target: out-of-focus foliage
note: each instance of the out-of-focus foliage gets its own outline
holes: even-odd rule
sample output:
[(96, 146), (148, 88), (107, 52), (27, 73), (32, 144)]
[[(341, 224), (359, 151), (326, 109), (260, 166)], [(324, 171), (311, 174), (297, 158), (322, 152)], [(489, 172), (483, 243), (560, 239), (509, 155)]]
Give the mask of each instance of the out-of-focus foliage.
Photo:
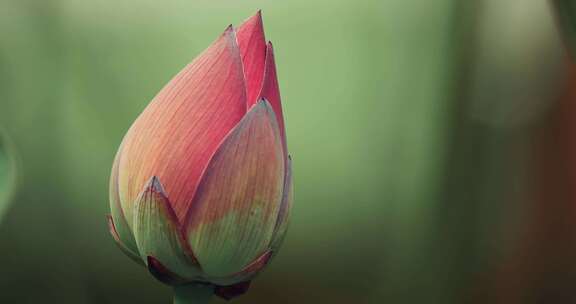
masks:
[(16, 184), (16, 162), (13, 150), (14, 149), (6, 136), (0, 128), (0, 220), (2, 219), (10, 203)]
[(558, 18), (558, 22), (563, 33), (563, 37), (567, 45), (572, 53), (576, 53), (576, 2), (571, 0), (551, 0), (550, 2), (553, 7), (554, 11)]

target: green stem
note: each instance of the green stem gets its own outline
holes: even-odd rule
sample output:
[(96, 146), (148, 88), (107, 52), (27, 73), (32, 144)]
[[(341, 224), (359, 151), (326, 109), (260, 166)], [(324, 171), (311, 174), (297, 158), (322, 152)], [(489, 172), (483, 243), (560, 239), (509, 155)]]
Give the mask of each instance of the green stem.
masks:
[(188, 284), (174, 287), (174, 304), (208, 304), (214, 293), (214, 287), (210, 285)]

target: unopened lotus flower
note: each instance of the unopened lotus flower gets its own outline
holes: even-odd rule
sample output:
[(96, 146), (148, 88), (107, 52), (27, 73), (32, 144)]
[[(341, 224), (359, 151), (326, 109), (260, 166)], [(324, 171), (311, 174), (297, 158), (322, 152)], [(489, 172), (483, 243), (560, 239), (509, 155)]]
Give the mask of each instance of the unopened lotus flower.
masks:
[(176, 302), (186, 303), (190, 297), (208, 297), (214, 293), (227, 299), (245, 292), (251, 280), (265, 266), (278, 250), (286, 231), (292, 198), (291, 162), (287, 153), (286, 140), (272, 45), (265, 42), (260, 12), (235, 29), (230, 25), (218, 39), (171, 80), (158, 94), (134, 122), (122, 141), (113, 164), (110, 185), (111, 215), (109, 219), (109, 226), (114, 239), (126, 254), (145, 266), (160, 281), (175, 286)]

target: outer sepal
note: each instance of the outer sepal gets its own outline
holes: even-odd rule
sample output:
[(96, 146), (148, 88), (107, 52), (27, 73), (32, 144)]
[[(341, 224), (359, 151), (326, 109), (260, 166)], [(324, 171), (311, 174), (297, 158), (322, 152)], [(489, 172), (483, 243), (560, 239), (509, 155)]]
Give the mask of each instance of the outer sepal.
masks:
[[(182, 236), (178, 220), (171, 207), (160, 182), (156, 177), (152, 177), (139, 196), (135, 204), (133, 227), (137, 246), (141, 257), (143, 258), (154, 275), (158, 277), (158, 265), (162, 265), (160, 272), (167, 273), (171, 273), (178, 277), (188, 280), (201, 279), (201, 269), (187, 246)], [(150, 265), (151, 261), (155, 265)]]
[(111, 216), (107, 215), (108, 226), (109, 228), (110, 233), (115, 241), (117, 245), (121, 250), (125, 254), (130, 258), (139, 264), (143, 266), (145, 266), (145, 265), (140, 257), (126, 246), (121, 240), (116, 229), (114, 222)]
[(123, 148), (123, 144), (121, 144), (115, 158), (112, 169), (109, 191), (111, 213), (109, 221), (109, 227), (113, 236), (123, 251), (127, 252), (128, 256), (138, 256), (138, 252), (134, 236), (125, 216), (121, 206), (118, 184), (118, 168)]
[(274, 229), (282, 195), (284, 176), (284, 159), (280, 135), (273, 110), (267, 102), (262, 100), (252, 108), (221, 144), (208, 165), (200, 183), (188, 214), (185, 228), (190, 246), (194, 251), (207, 277), (227, 277), (242, 270), (268, 248)]

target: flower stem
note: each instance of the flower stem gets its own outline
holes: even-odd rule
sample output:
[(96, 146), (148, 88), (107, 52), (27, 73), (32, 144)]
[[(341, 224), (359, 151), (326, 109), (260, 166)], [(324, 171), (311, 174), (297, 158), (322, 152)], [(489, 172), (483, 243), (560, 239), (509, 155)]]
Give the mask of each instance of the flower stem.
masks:
[(214, 293), (214, 287), (210, 285), (192, 284), (188, 284), (174, 287), (174, 304), (208, 304)]

